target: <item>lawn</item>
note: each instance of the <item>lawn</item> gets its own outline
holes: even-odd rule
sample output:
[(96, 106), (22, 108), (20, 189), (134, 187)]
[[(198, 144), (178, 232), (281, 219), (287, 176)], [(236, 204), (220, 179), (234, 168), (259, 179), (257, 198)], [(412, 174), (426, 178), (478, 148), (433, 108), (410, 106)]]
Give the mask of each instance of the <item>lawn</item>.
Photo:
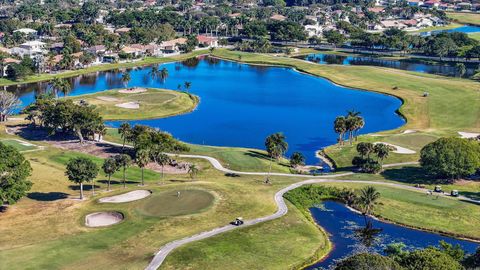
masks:
[[(198, 97), (187, 93), (170, 90), (148, 89), (147, 92), (139, 93), (121, 93), (117, 90), (103, 91), (98, 93), (71, 97), (76, 101), (83, 100), (88, 102), (88, 104), (95, 105), (98, 111), (105, 120), (134, 120), (155, 118), (159, 118), (176, 115), (191, 111), (198, 105)], [(134, 109), (122, 108), (115, 105), (127, 103), (134, 102), (139, 104), (139, 109)]]
[(470, 37), (476, 40), (480, 41), (480, 33), (472, 33), (468, 35), (470, 36), (468, 37)]
[(21, 152), (36, 150), (39, 148), (35, 145), (31, 143), (25, 141), (14, 139), (2, 139), (0, 142), (5, 145), (14, 147), (16, 149)]
[(480, 25), (480, 13), (473, 13), (453, 12), (447, 12), (447, 16), (452, 19), (460, 23), (465, 24), (476, 25)]

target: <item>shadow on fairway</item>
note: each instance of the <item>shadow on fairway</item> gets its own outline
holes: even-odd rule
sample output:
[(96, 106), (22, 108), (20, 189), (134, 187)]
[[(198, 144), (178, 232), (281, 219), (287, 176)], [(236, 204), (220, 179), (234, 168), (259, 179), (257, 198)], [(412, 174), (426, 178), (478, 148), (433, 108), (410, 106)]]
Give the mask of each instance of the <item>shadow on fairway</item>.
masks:
[(32, 192), (27, 195), (27, 197), (33, 200), (42, 201), (54, 201), (68, 198), (69, 194), (61, 192), (44, 192), (46, 193), (40, 192)]

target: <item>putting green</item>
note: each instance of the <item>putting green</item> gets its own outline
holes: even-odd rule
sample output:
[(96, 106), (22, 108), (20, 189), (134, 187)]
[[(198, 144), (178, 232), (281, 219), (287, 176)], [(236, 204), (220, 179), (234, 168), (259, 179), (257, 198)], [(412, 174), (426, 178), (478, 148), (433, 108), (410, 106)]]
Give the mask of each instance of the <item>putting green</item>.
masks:
[[(173, 216), (183, 215), (196, 213), (209, 207), (214, 202), (214, 196), (210, 193), (206, 191), (193, 189), (188, 190), (172, 190), (158, 193), (154, 193), (141, 205), (139, 209), (143, 214), (156, 217)], [(179, 196), (177, 196), (177, 192), (181, 192)]]

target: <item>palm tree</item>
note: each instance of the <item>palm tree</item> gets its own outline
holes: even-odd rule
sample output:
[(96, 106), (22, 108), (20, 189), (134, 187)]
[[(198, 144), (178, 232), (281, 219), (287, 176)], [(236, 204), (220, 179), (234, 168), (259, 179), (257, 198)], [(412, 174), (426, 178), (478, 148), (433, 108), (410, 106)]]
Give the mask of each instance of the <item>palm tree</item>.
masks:
[(455, 67), (459, 76), (459, 77), (463, 77), (465, 75), (466, 71), (466, 69), (465, 64), (461, 63), (457, 63)]
[(357, 202), (359, 206), (362, 210), (362, 214), (364, 215), (365, 219), (365, 223), (368, 224), (367, 221), (367, 216), (371, 214), (375, 205), (380, 197), (380, 193), (372, 186), (368, 186), (360, 190), (360, 194)]
[(186, 81), (184, 84), (185, 91), (188, 92), (191, 87), (191, 83), (192, 82)]
[(171, 161), (168, 155), (164, 153), (158, 153), (155, 157), (155, 162), (159, 165), (161, 166), (162, 170), (162, 180), (164, 177), (164, 166), (168, 164)]
[(111, 176), (117, 171), (118, 171), (118, 168), (116, 160), (113, 158), (106, 158), (102, 166), (102, 168), (104, 172), (108, 177), (108, 181), (107, 190), (108, 192), (110, 189)]
[(126, 171), (127, 167), (129, 167), (131, 163), (131, 158), (129, 155), (125, 154), (121, 154), (116, 156), (115, 155), (115, 159), (118, 167), (122, 167), (123, 169), (123, 187), (126, 188)]
[(177, 85), (177, 90), (180, 91), (181, 91), (182, 87), (182, 85), (180, 84)]
[(125, 89), (126, 88), (128, 84), (131, 79), (131, 77), (129, 73), (128, 72), (124, 72), (122, 75), (122, 76), (121, 80), (124, 85)]
[(357, 129), (358, 123), (358, 117), (360, 113), (353, 110), (352, 111), (348, 111), (347, 115), (345, 119), (346, 128), (349, 134), (348, 139), (351, 145), (353, 144), (353, 134), (356, 129)]
[(365, 142), (361, 142), (357, 145), (356, 149), (357, 151), (361, 156), (363, 158), (367, 157), (368, 160), (370, 158), (370, 154), (375, 151), (375, 146), (373, 143)]
[(374, 151), (380, 161), (380, 164), (383, 165), (383, 160), (389, 156), (389, 152), (391, 151), (391, 147), (388, 145), (381, 143), (375, 144)]
[(70, 83), (65, 79), (61, 79), (61, 78), (56, 77), (49, 83), (49, 87), (52, 91), (53, 90), (55, 97), (58, 98), (58, 93), (61, 92), (65, 95), (63, 96), (67, 96), (69, 92), (70, 92), (72, 87)]
[(195, 164), (191, 164), (189, 167), (188, 172), (191, 178), (194, 179), (197, 174), (198, 174), (199, 170)]
[(123, 139), (122, 151), (124, 150), (126, 142), (129, 138), (131, 131), (131, 127), (129, 123), (127, 122), (123, 122), (118, 129), (118, 134), (120, 134), (122, 139)]
[[(275, 133), (270, 135), (266, 138), (265, 143), (266, 150), (270, 158), (270, 162), (269, 171), (268, 177), (271, 173), (272, 165), (274, 159), (277, 159), (281, 158), (288, 148), (288, 144), (285, 140), (286, 138), (283, 133)], [(267, 176), (267, 180), (268, 182), (268, 178)]]
[(338, 140), (338, 142), (341, 144), (339, 145), (343, 145), (344, 134), (347, 132), (346, 119), (344, 116), (337, 116), (334, 122), (334, 128), (335, 132), (339, 135)]
[(164, 81), (168, 78), (169, 74), (168, 70), (167, 68), (163, 68), (160, 72), (159, 75), (162, 82), (166, 82)]
[(150, 155), (148, 150), (145, 149), (141, 149), (136, 152), (135, 161), (137, 165), (141, 168), (141, 175), (142, 181), (141, 185), (144, 186), (144, 168), (147, 166), (150, 161)]

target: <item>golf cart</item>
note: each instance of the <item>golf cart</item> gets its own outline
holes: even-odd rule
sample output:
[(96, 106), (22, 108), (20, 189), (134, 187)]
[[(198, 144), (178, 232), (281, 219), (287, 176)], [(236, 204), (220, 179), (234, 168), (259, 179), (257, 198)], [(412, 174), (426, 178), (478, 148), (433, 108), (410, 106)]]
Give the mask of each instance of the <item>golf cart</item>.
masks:
[(442, 191), (442, 190), (441, 186), (437, 186), (439, 185), (435, 186), (434, 191), (434, 192), (441, 193)]
[(452, 190), (451, 192), (451, 196), (456, 197), (460, 196), (459, 195), (459, 194), (458, 190)]
[(232, 225), (239, 226), (244, 224), (244, 222), (242, 218), (243, 217), (239, 217), (234, 220), (236, 221), (231, 222)]

